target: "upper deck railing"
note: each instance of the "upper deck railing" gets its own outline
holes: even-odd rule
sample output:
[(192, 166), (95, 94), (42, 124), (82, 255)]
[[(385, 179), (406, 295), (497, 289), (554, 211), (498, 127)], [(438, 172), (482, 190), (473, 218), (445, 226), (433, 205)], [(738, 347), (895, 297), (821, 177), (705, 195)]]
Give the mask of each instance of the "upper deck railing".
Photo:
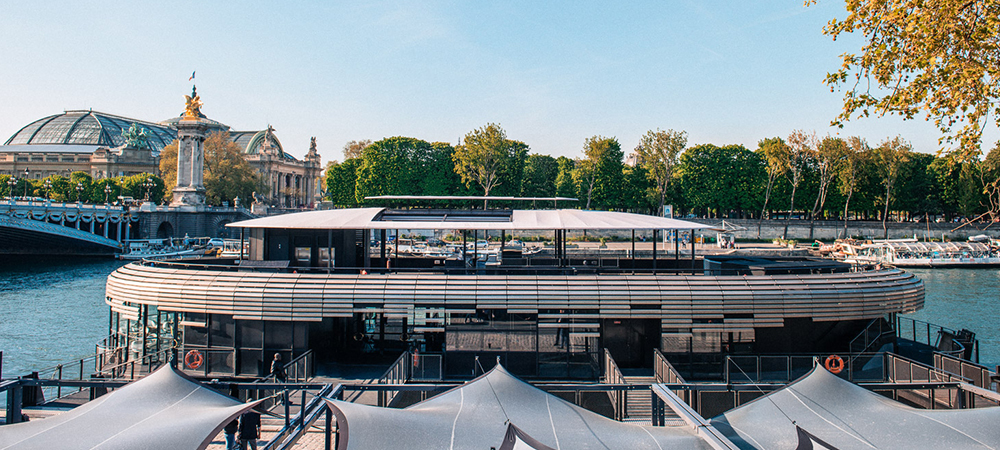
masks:
[[(228, 259), (166, 260), (144, 260), (136, 263), (146, 266), (176, 269), (275, 273), (365, 275), (384, 274), (429, 273), (459, 275), (627, 275), (635, 274), (718, 275), (752, 275), (751, 270), (726, 269), (724, 273), (706, 269), (700, 256), (692, 266), (691, 259), (662, 259), (655, 261), (648, 258), (594, 258), (583, 255), (574, 255), (568, 259), (546, 258), (524, 258), (495, 265), (466, 266), (461, 260), (437, 260), (426, 258), (400, 258), (405, 264), (390, 264), (390, 267), (378, 266), (361, 267), (351, 266), (324, 267), (291, 265), (291, 261), (243, 261)], [(844, 266), (833, 265), (827, 266), (817, 265), (798, 268), (785, 267), (767, 271), (767, 275), (797, 275), (857, 272), (874, 272), (882, 269), (873, 266), (856, 266), (848, 269)]]

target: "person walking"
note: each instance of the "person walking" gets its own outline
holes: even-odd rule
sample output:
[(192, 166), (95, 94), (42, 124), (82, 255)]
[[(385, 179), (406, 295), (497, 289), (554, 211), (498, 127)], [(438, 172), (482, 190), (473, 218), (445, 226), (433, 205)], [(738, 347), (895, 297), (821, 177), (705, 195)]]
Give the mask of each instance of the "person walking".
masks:
[[(275, 353), (271, 365), (270, 371), (277, 383), (286, 383), (286, 375), (282, 358), (280, 353)], [(282, 404), (286, 401), (287, 391), (283, 390), (281, 394), (278, 398), (278, 405)]]
[(250, 449), (257, 450), (257, 440), (260, 436), (260, 414), (251, 409), (241, 415), (239, 423), (239, 434), (240, 448), (243, 450), (248, 450)]

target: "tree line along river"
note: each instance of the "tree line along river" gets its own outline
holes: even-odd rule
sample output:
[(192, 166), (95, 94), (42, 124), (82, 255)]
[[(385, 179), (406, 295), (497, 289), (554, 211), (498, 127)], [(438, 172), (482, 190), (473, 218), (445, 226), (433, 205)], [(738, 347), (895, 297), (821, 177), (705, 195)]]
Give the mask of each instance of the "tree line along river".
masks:
[[(10, 377), (68, 362), (93, 353), (95, 344), (107, 335), (109, 310), (104, 301), (106, 276), (125, 263), (108, 259), (90, 259), (5, 257), (0, 263), (0, 349), (3, 353), (3, 377)], [(1000, 269), (913, 269), (914, 273), (926, 282), (926, 300), (924, 309), (906, 316), (958, 330), (964, 328), (976, 332), (981, 344), (980, 361), (991, 367), (1000, 363), (1000, 315), (996, 312), (1000, 303)]]

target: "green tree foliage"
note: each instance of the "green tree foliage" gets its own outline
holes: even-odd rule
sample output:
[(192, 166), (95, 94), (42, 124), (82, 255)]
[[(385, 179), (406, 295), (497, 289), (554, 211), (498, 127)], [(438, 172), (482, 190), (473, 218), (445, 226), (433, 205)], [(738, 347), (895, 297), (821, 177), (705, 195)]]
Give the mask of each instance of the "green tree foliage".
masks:
[(895, 114), (909, 120), (923, 112), (927, 120), (933, 120), (942, 133), (942, 143), (956, 144), (963, 160), (979, 154), (982, 131), (991, 119), (1000, 126), (1000, 2), (993, 0), (940, 0), (932, 2), (921, 0), (848, 0), (846, 4), (848, 15), (842, 20), (832, 19), (823, 30), (835, 40), (842, 34), (858, 32), (865, 37), (859, 54), (846, 52), (840, 69), (827, 75), (826, 82), (832, 89), (845, 88), (843, 111), (833, 123), (839, 125), (855, 116)]
[(441, 196), (458, 195), (463, 191), (461, 179), (454, 170), (454, 155), (455, 149), (452, 145), (442, 142), (433, 142), (418, 158), (421, 173), (419, 186), (421, 195)]
[(815, 134), (809, 135), (800, 130), (796, 130), (788, 137), (789, 152), (785, 161), (783, 161), (786, 168), (785, 175), (791, 186), (790, 201), (783, 236), (787, 236), (788, 221), (795, 212), (795, 200), (798, 189), (810, 164), (816, 142)]
[(787, 163), (786, 162), (790, 157), (791, 149), (782, 138), (778, 137), (762, 139), (758, 144), (757, 154), (765, 163), (765, 170), (767, 177), (767, 183), (761, 213), (758, 222), (757, 236), (760, 237), (762, 223), (768, 211), (768, 207), (775, 181), (786, 172)]
[(356, 195), (355, 189), (358, 177), (358, 168), (361, 162), (361, 158), (350, 158), (341, 163), (334, 162), (328, 165), (326, 172), (327, 197), (335, 206), (344, 207), (354, 207), (359, 204)]
[(528, 197), (551, 197), (556, 196), (557, 190), (557, 178), (559, 174), (559, 166), (556, 159), (548, 155), (530, 154), (525, 162), (524, 177), (521, 190), (521, 196)]
[(687, 206), (698, 209), (741, 212), (755, 209), (761, 206), (760, 196), (766, 177), (766, 164), (761, 155), (750, 151), (741, 145), (731, 145), (720, 147), (709, 144), (703, 144), (688, 149), (681, 155), (677, 169), (681, 188), (681, 194), (688, 202)]
[(871, 149), (863, 139), (859, 137), (852, 137), (848, 139), (844, 148), (844, 156), (842, 162), (837, 171), (838, 188), (840, 193), (845, 198), (843, 211), (844, 227), (844, 235), (847, 236), (849, 207), (852, 198), (858, 187), (859, 183), (864, 177), (863, 169), (869, 164), (871, 157)]
[[(633, 167), (626, 166), (624, 170), (624, 183), (621, 195), (621, 206), (628, 210), (645, 213), (662, 215), (663, 208), (661, 203), (670, 196), (671, 192), (661, 196), (651, 177), (642, 165), (637, 165)], [(667, 189), (672, 189), (674, 185), (670, 184)]]
[(581, 197), (586, 198), (585, 209), (591, 209), (592, 204), (598, 209), (620, 208), (621, 193), (620, 189), (624, 181), (624, 167), (623, 160), (624, 154), (617, 139), (600, 136), (594, 136), (587, 139), (584, 146), (584, 152), (585, 158), (577, 162), (573, 178), (577, 183)]
[(343, 153), (345, 160), (349, 159), (360, 158), (362, 153), (365, 148), (372, 144), (372, 141), (369, 139), (363, 139), (361, 140), (353, 140), (346, 143), (343, 149)]
[(686, 131), (662, 130), (658, 129), (654, 131), (650, 130), (641, 138), (640, 143), (636, 150), (639, 158), (639, 162), (653, 182), (655, 190), (659, 197), (659, 210), (661, 214), (666, 201), (666, 197), (673, 177), (673, 170), (679, 156), (687, 145), (687, 135)]
[(371, 203), (364, 198), (371, 196), (394, 195), (419, 195), (418, 189), (421, 184), (421, 157), (431, 151), (431, 144), (422, 140), (406, 137), (393, 137), (380, 140), (366, 147), (362, 152), (361, 160), (357, 170), (355, 197), (358, 204)]
[(558, 170), (556, 178), (556, 195), (560, 197), (575, 198), (578, 196), (576, 186), (573, 177), (573, 172), (575, 171), (576, 161), (565, 156), (561, 156), (556, 159)]
[(206, 202), (211, 205), (220, 205), (224, 202), (232, 203), (235, 198), (239, 198), (242, 202), (247, 203), (252, 197), (252, 192), (264, 189), (257, 173), (244, 157), (239, 145), (233, 142), (228, 132), (217, 132), (209, 135), (204, 142), (204, 184), (206, 191)]
[(172, 190), (176, 187), (177, 183), (178, 146), (178, 141), (175, 140), (163, 148), (160, 153), (159, 170), (166, 186), (166, 191), (163, 199), (169, 202), (172, 198)]
[(905, 163), (909, 160), (912, 147), (899, 136), (892, 139), (886, 139), (874, 150), (874, 159), (884, 190), (882, 201), (884, 208), (882, 216), (882, 221), (884, 232), (884, 238), (888, 240), (888, 233), (886, 223), (889, 211), (894, 198), (896, 183)]
[[(498, 124), (491, 123), (472, 131), (464, 137), (464, 143), (456, 147), (453, 154), (454, 170), (461, 178), (462, 182), (469, 188), (474, 184), (479, 186), (484, 196), (497, 195), (516, 195), (520, 193), (525, 161), (529, 148), (525, 143), (508, 139), (504, 130)], [(502, 189), (493, 191), (502, 185)]]
[(998, 142), (994, 148), (989, 152), (983, 162), (982, 172), (983, 193), (986, 199), (985, 204), (988, 208), (989, 216), (994, 220), (1000, 218), (1000, 142)]

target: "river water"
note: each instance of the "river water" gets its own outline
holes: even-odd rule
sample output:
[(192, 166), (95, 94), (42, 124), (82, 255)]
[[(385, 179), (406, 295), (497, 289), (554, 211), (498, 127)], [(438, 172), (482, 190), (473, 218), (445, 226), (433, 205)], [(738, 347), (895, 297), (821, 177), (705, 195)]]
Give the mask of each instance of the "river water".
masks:
[[(107, 276), (125, 263), (108, 259), (56, 259), (3, 257), (0, 261), (0, 349), (3, 353), (3, 375), (7, 377), (64, 363), (93, 353), (95, 344), (107, 335), (109, 310), (104, 301), (104, 289)], [(907, 316), (954, 329), (965, 328), (976, 332), (981, 344), (980, 360), (990, 366), (1000, 363), (1000, 315), (996, 314), (1000, 300), (1000, 269), (926, 269), (911, 271), (925, 281), (926, 291), (925, 309)]]

